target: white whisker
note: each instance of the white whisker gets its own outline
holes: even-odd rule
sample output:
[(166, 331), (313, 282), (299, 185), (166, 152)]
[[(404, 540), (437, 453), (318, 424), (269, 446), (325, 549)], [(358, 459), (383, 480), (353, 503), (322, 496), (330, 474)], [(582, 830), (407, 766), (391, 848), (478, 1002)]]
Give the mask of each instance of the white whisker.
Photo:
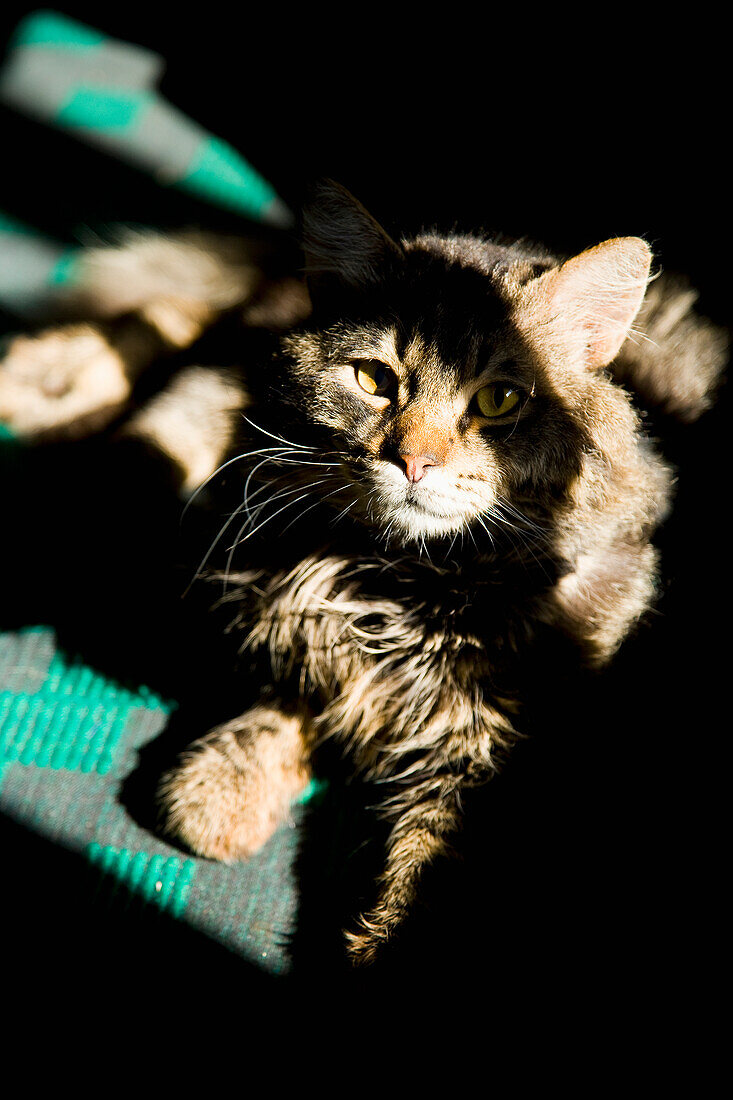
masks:
[(244, 414), (241, 414), (244, 420), (257, 430), (278, 442), (282, 443), (295, 448), (314, 452), (317, 448), (310, 446), (303, 446), (288, 440), (281, 436), (275, 435), (254, 422)]
[(181, 523), (188, 509), (193, 503), (197, 497), (210, 482), (232, 464), (241, 461), (254, 455), (264, 453), (268, 451), (282, 450), (282, 448), (264, 448), (260, 450), (247, 452), (235, 456), (222, 464), (212, 473), (196, 488), (184, 507), (181, 514)]
[(334, 490), (321, 498), (300, 513), (292, 520), (288, 524), (283, 530), (283, 533), (309, 511), (316, 507), (323, 501), (343, 490), (347, 486), (340, 485)]

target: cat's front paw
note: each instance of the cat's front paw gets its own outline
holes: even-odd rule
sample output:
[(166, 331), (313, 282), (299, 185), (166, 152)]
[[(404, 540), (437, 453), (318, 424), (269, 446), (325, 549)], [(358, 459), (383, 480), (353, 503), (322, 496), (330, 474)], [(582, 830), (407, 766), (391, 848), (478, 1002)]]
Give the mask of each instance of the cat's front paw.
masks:
[(157, 792), (163, 831), (198, 855), (225, 862), (231, 862), (249, 857), (267, 840), (277, 823), (256, 801), (256, 792), (248, 790), (247, 778), (232, 760), (215, 745), (200, 745), (185, 755), (179, 766), (164, 776)]
[(106, 426), (124, 406), (132, 390), (124, 359), (100, 328), (90, 324), (75, 324), (47, 330), (34, 336), (18, 336), (12, 339), (0, 363), (0, 420), (20, 437), (49, 439), (82, 435)]
[(260, 706), (239, 720), (213, 730), (183, 755), (178, 765), (163, 777), (157, 791), (162, 830), (198, 855), (226, 862), (247, 858), (260, 848), (288, 815), (293, 800), (309, 782), (310, 771), (302, 751), (301, 726), (299, 717)]

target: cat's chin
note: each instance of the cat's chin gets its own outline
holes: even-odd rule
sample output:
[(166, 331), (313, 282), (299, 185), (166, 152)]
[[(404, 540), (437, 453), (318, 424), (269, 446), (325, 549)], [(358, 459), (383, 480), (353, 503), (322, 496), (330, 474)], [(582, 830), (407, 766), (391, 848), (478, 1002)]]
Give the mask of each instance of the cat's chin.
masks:
[(469, 500), (456, 489), (450, 478), (428, 472), (424, 483), (409, 483), (396, 466), (386, 463), (371, 470), (371, 480), (374, 487), (369, 494), (369, 522), (378, 524), (389, 540), (406, 544), (454, 536), (467, 528), (476, 515), (489, 502)]
[(466, 516), (446, 516), (429, 513), (415, 505), (409, 505), (390, 515), (385, 529), (389, 539), (406, 544), (455, 535), (467, 526)]

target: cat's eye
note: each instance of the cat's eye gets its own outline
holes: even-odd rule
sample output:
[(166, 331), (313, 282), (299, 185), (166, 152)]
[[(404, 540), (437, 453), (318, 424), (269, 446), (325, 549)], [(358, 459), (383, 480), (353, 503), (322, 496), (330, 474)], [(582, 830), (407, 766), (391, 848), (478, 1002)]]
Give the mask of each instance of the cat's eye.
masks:
[(519, 404), (521, 397), (521, 391), (501, 383), (495, 383), (490, 385), (482, 387), (475, 396), (475, 403), (481, 415), (488, 418), (502, 417), (511, 411)]
[(355, 366), (355, 374), (357, 382), (362, 389), (367, 393), (374, 396), (386, 396), (393, 389), (396, 382), (396, 376), (392, 370), (384, 364), (376, 360), (360, 360)]

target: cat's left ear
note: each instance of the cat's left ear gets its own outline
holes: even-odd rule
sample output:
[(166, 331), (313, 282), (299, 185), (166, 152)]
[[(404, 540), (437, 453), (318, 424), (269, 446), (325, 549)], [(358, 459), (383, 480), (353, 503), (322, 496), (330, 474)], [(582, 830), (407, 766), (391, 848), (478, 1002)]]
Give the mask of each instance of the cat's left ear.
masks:
[(331, 181), (322, 181), (313, 191), (303, 213), (303, 242), (306, 264), (306, 276), (312, 294), (324, 293), (364, 291), (379, 284), (402, 257), (402, 251), (369, 213), (344, 187)]
[(539, 281), (553, 321), (562, 325), (572, 336), (579, 335), (584, 342), (585, 365), (592, 370), (605, 367), (615, 358), (625, 340), (643, 300), (648, 282), (652, 256), (648, 245), (641, 238), (629, 237), (609, 240), (577, 255), (558, 268), (545, 273)]

